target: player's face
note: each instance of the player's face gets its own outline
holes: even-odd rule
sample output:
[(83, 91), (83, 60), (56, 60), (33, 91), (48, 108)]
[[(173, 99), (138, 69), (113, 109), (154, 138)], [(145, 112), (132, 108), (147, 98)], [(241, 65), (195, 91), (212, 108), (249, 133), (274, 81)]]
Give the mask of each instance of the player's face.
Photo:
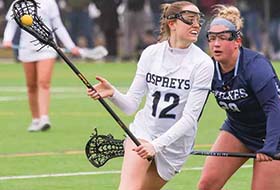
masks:
[(238, 50), (239, 47), (239, 43), (236, 39), (232, 39), (232, 34), (227, 27), (226, 27), (222, 25), (214, 25), (209, 29), (207, 37), (208, 39), (209, 49), (211, 54), (215, 59), (216, 61), (223, 62), (228, 62), (227, 59), (232, 59), (232, 55), (234, 55), (234, 52)]
[(176, 36), (175, 37), (178, 42), (179, 41), (190, 43), (192, 42), (196, 42), (201, 28), (201, 26), (203, 23), (202, 15), (197, 7), (193, 5), (189, 5), (185, 7), (184, 7), (181, 12), (177, 14), (178, 17), (171, 27), (171, 32), (173, 29), (174, 33), (170, 35)]

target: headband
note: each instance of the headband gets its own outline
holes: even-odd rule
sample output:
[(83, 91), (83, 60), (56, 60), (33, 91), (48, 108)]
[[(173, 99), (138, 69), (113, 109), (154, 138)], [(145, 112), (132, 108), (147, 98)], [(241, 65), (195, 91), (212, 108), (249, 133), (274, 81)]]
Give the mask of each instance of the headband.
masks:
[(213, 19), (210, 25), (210, 27), (216, 25), (223, 25), (227, 27), (228, 29), (229, 27), (229, 30), (233, 31), (237, 31), (237, 29), (235, 25), (230, 21), (224, 18), (216, 17), (218, 18)]

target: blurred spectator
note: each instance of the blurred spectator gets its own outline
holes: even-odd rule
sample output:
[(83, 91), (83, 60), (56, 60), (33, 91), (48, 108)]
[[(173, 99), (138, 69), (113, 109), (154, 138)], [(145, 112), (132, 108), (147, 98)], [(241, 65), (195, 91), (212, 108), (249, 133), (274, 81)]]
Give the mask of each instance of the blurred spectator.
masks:
[(155, 36), (158, 36), (159, 34), (160, 28), (159, 30), (160, 24), (161, 8), (161, 4), (164, 3), (164, 0), (149, 0), (151, 12), (152, 14), (153, 27), (153, 31)]
[(137, 55), (135, 55), (136, 51), (136, 47), (140, 45), (139, 44), (143, 43), (144, 36), (147, 29), (147, 28), (146, 24), (148, 15), (146, 13), (144, 8), (145, 4), (145, 0), (124, 0), (125, 9), (123, 13), (123, 44), (123, 52), (122, 59), (125, 60), (130, 60), (135, 59)]
[(5, 24), (4, 19), (2, 19), (6, 16), (5, 15), (7, 9), (5, 9), (5, 4), (3, 0), (0, 0), (0, 34), (2, 39), (3, 35), (3, 32)]
[(262, 33), (263, 21), (261, 18), (262, 13), (260, 10), (262, 3), (262, 1), (258, 0), (256, 0), (254, 4), (250, 4), (249, 0), (241, 0), (239, 1), (238, 2), (238, 6), (244, 19), (244, 28), (242, 32), (243, 32), (244, 37), (243, 44), (244, 46), (259, 52), (263, 52), (262, 41)]
[(269, 30), (270, 42), (273, 46), (273, 48), (271, 54), (271, 58), (275, 60), (280, 60), (280, 10), (280, 6), (279, 1), (275, 0), (270, 0), (270, 19)]
[(69, 32), (75, 44), (78, 44), (79, 42), (78, 40), (80, 36), (81, 36), (85, 37), (87, 43), (87, 47), (89, 48), (93, 48), (94, 44), (93, 37), (93, 22), (89, 15), (89, 6), (91, 2), (91, 0), (65, 0), (66, 4), (67, 18), (69, 22)]
[(100, 16), (98, 20), (97, 18), (97, 21), (101, 29), (104, 34), (105, 39), (106, 47), (108, 51), (108, 55), (106, 58), (107, 61), (115, 61), (117, 57), (118, 53), (118, 34), (119, 22), (117, 10), (118, 6), (121, 4), (122, 0), (93, 0), (93, 1), (96, 6), (100, 11)]

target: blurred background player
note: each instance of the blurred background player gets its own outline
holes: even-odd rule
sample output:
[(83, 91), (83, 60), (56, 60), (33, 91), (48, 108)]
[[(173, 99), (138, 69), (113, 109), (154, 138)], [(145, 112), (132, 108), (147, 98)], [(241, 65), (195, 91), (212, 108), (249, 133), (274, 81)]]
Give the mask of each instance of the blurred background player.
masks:
[(100, 11), (100, 15), (97, 21), (104, 35), (105, 40), (105, 44), (108, 51), (108, 56), (106, 56), (106, 61), (114, 61), (117, 59), (118, 53), (118, 39), (119, 19), (119, 15), (117, 12), (117, 10), (119, 6), (122, 2), (122, 0), (105, 0), (107, 1), (101, 0), (93, 0), (93, 1), (96, 6)]
[[(245, 153), (256, 153), (256, 158), (253, 163), (253, 174), (251, 186), (252, 190), (280, 190), (280, 162), (272, 160), (271, 156), (280, 153), (280, 101), (279, 97), (280, 93), (280, 85), (279, 80), (270, 62), (264, 56), (257, 52), (242, 47), (241, 32), (243, 24), (243, 20), (240, 15), (240, 11), (234, 6), (217, 5), (214, 9), (214, 17), (210, 24), (210, 28), (207, 33), (207, 37), (210, 51), (214, 59), (215, 71), (212, 87), (214, 95), (219, 106), (226, 111), (227, 117), (215, 142), (210, 151), (240, 152)], [(200, 190), (220, 190), (234, 173), (249, 159), (245, 158), (211, 157), (206, 158), (198, 186)]]
[[(211, 58), (193, 43), (197, 40), (203, 20), (202, 15), (197, 7), (193, 4), (187, 1), (182, 1), (169, 4), (165, 4), (163, 7), (160, 36), (160, 42), (146, 48), (141, 55), (135, 77), (127, 93), (123, 95), (105, 79), (101, 77), (97, 77), (99, 83), (93, 87), (98, 91), (88, 90), (88, 95), (94, 99), (110, 97), (111, 101), (127, 114), (132, 114), (137, 110), (140, 105), (142, 99), (146, 94), (146, 101), (143, 109), (137, 112), (134, 121), (129, 125), (132, 132), (141, 143), (138, 147), (128, 138), (124, 141), (125, 152), (122, 169), (119, 190), (129, 190), (133, 189), (142, 190), (158, 190), (166, 184), (181, 169), (192, 149), (197, 129), (197, 124), (203, 108), (208, 96), (214, 71), (214, 67)], [(146, 161), (147, 157), (154, 157), (153, 161)]]
[(69, 33), (75, 44), (80, 44), (79, 41), (80, 37), (84, 37), (86, 42), (85, 46), (88, 48), (92, 48), (94, 47), (94, 43), (93, 34), (94, 20), (90, 17), (89, 10), (89, 6), (92, 0), (65, 0), (66, 10), (66, 19), (65, 19), (68, 23)]
[(142, 43), (144, 38), (145, 32), (147, 29), (147, 19), (149, 19), (149, 17), (146, 13), (144, 8), (145, 6), (145, 0), (123, 0), (125, 8), (124, 7), (122, 28), (123, 32), (123, 39), (122, 43), (123, 45), (122, 60), (127, 61), (135, 59), (137, 51), (137, 46)]
[[(27, 91), (30, 109), (32, 117), (32, 121), (27, 131), (43, 131), (48, 130), (51, 126), (49, 116), (50, 94), (51, 79), (53, 68), (57, 55), (54, 49), (45, 47), (39, 51), (37, 51), (41, 46), (36, 46), (30, 42), (36, 40), (33, 36), (22, 30), (20, 35), (19, 52), (19, 56), (18, 58), (23, 64), (27, 88)], [(55, 33), (67, 49), (71, 50), (72, 54), (79, 55), (79, 50), (72, 41), (61, 20), (57, 4), (56, 4), (55, 0), (36, 0), (36, 2), (40, 3), (40, 7), (38, 10), (38, 15), (41, 16), (46, 25), (54, 30), (55, 29)], [(4, 47), (9, 48), (13, 47), (12, 41), (16, 31), (17, 26), (16, 22), (12, 18), (12, 4), (6, 16), (7, 21), (8, 21), (4, 32), (3, 45)]]

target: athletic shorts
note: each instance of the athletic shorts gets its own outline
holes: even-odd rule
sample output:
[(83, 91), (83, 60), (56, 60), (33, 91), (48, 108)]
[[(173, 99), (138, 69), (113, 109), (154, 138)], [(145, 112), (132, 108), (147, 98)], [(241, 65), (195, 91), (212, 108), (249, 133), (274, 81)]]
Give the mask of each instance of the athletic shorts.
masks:
[(18, 59), (23, 62), (32, 62), (40, 60), (55, 58), (57, 57), (57, 52), (56, 54), (55, 50), (50, 47), (45, 47), (39, 51), (30, 49), (20, 49), (19, 51), (19, 55)]
[(238, 139), (250, 150), (255, 152), (260, 149), (264, 146), (265, 137), (266, 133), (266, 128), (263, 126), (253, 127), (239, 126), (235, 125), (230, 121), (227, 119), (222, 126), (221, 129), (230, 133), (236, 137)]
[[(176, 141), (165, 148), (162, 152), (158, 152), (155, 156), (154, 158), (158, 174), (163, 180), (168, 181), (180, 171), (187, 159), (192, 149), (193, 148), (195, 135), (191, 135), (187, 136), (185, 135), (181, 137)], [(144, 127), (137, 127), (130, 125), (130, 129), (132, 133), (136, 136), (136, 138), (145, 140), (149, 142), (153, 141), (152, 140), (152, 137), (142, 128)]]

